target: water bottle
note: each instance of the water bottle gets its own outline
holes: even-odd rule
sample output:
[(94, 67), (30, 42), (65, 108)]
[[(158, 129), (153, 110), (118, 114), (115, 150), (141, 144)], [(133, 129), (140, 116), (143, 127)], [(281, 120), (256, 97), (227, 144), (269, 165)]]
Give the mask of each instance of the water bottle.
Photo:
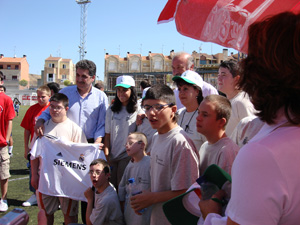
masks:
[[(129, 178), (131, 179), (128, 179), (129, 184), (128, 188), (129, 186), (129, 191), (131, 196), (138, 195), (136, 194), (141, 194), (142, 192), (142, 191), (139, 185), (136, 183), (134, 178)], [(143, 209), (137, 212), (142, 213), (146, 211), (146, 207), (145, 209)]]

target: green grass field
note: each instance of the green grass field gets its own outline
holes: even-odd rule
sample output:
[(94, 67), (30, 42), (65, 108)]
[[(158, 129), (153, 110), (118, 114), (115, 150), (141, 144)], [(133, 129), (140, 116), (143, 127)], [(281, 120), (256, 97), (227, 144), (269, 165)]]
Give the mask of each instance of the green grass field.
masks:
[[(24, 157), (24, 129), (19, 126), (29, 106), (21, 106), (20, 109), (19, 117), (15, 117), (13, 121), (13, 142), (14, 140), (13, 156), (10, 163), (10, 169), (11, 177), (9, 178), (8, 191), (8, 204), (9, 208), (7, 212), (0, 212), (0, 217), (4, 216), (8, 212), (15, 208), (23, 208), (29, 215), (29, 224), (36, 225), (37, 223), (37, 214), (39, 210), (37, 205), (29, 207), (23, 207), (22, 203), (28, 199), (32, 194), (29, 190), (29, 171), (26, 166), (27, 162)], [(63, 224), (63, 216), (60, 210), (55, 213), (55, 220), (54, 224)], [(81, 217), (79, 214), (79, 222), (81, 222)]]

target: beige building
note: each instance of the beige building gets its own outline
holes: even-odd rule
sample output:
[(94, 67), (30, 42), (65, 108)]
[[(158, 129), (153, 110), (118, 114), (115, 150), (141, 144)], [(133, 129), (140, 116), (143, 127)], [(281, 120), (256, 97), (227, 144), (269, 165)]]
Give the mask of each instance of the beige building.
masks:
[[(172, 84), (172, 60), (174, 53), (173, 49), (168, 56), (158, 53), (153, 53), (149, 52), (147, 56), (143, 56), (140, 54), (130, 54), (128, 51), (126, 57), (122, 58), (117, 55), (110, 55), (106, 52), (105, 59), (105, 73), (104, 82), (106, 86), (105, 90), (110, 94), (114, 93), (113, 89), (116, 83), (116, 78), (124, 74), (133, 76), (136, 82), (136, 89), (139, 93), (139, 83), (144, 79), (149, 79), (152, 84), (162, 83), (167, 84)], [(224, 52), (211, 55), (194, 51), (191, 53), (194, 59), (195, 71), (199, 73), (205, 81), (216, 87), (217, 81), (218, 70), (220, 63), (226, 60), (231, 60), (238, 61), (238, 54), (228, 54), (228, 49), (223, 49)]]
[[(23, 57), (6, 57), (5, 58), (3, 54), (0, 54), (0, 70), (3, 74), (4, 75), (5, 85), (8, 91), (9, 90), (15, 89), (20, 90), (26, 89), (30, 86), (29, 79), (29, 65), (26, 58), (26, 55), (23, 55)], [(19, 85), (19, 81), (23, 79), (27, 81), (28, 81), (28, 85), (24, 87)]]
[(44, 69), (42, 79), (44, 84), (51, 82), (56, 82), (60, 84), (62, 86), (65, 80), (69, 80), (71, 83), (75, 83), (75, 67), (71, 59), (64, 59), (60, 57), (52, 57), (52, 55), (45, 60), (45, 62)]

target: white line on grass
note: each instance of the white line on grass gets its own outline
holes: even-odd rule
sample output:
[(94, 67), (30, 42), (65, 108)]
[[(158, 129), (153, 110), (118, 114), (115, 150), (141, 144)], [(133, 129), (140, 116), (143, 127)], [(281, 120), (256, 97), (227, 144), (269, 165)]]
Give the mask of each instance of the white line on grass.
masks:
[(17, 178), (13, 179), (9, 179), (8, 182), (14, 181), (18, 180), (29, 179), (29, 176), (27, 176), (25, 177)]

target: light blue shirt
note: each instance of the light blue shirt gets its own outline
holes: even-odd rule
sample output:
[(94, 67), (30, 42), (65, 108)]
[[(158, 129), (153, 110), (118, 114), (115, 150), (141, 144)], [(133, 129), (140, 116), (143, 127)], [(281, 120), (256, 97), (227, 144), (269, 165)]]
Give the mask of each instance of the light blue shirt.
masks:
[[(84, 99), (79, 93), (76, 85), (63, 88), (60, 92), (64, 94), (68, 97), (69, 101), (69, 109), (67, 112), (67, 117), (74, 122), (83, 129), (87, 139), (94, 138), (95, 140), (99, 137), (104, 137), (105, 133), (105, 122), (106, 110), (108, 107), (108, 101), (107, 97), (105, 93), (93, 87), (87, 96)], [(42, 119), (46, 121), (51, 118), (48, 107), (41, 115), (38, 119)]]

